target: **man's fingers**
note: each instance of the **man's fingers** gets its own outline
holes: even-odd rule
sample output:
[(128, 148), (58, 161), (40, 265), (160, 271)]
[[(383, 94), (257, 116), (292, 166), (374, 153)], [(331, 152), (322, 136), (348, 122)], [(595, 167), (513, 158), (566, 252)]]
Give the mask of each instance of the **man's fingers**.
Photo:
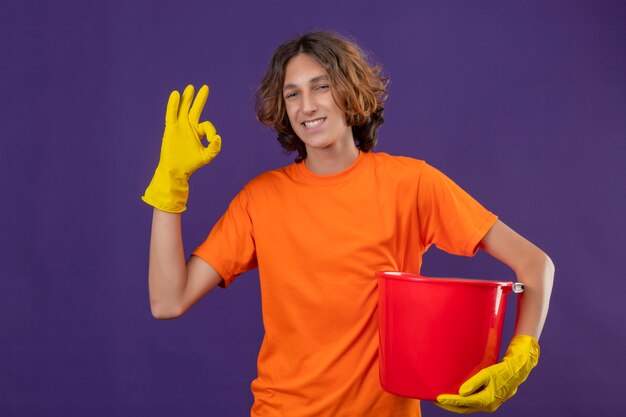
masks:
[(451, 395), (445, 394), (437, 397), (437, 402), (438, 402), (444, 405), (460, 407), (481, 407), (488, 403), (488, 395), (483, 391), (479, 392), (479, 393), (469, 396)]
[(437, 395), (436, 401), (441, 404), (449, 405), (453, 405), (457, 406), (462, 405), (463, 399), (464, 398), (458, 395), (447, 394), (443, 394), (438, 396)]
[(193, 102), (193, 104), (189, 113), (189, 119), (190, 123), (194, 126), (198, 124), (199, 120), (207, 99), (209, 93), (209, 89), (207, 85), (203, 85), (198, 92)]
[(170, 95), (168, 101), (166, 112), (166, 116), (165, 120), (166, 124), (171, 124), (176, 123), (179, 104), (180, 99), (180, 95), (178, 91), (174, 90)]
[(208, 121), (205, 121), (196, 126), (198, 126), (198, 135), (201, 139), (205, 135), (209, 143), (216, 134), (216, 129), (212, 123)]
[(434, 402), (435, 405), (445, 410), (456, 413), (461, 414), (466, 414), (471, 413), (477, 411), (466, 407), (462, 407), (447, 405), (436, 402)]
[(188, 117), (189, 112), (191, 104), (194, 94), (194, 89), (193, 85), (188, 85), (185, 89), (183, 93), (181, 102), (180, 107), (178, 113), (178, 117), (179, 119)]

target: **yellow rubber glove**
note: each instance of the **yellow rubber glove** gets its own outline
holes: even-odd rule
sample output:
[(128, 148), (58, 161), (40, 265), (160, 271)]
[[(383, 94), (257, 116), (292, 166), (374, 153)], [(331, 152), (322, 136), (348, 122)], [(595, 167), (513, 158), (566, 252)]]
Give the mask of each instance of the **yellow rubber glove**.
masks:
[[(164, 131), (159, 163), (152, 179), (141, 200), (161, 210), (173, 213), (185, 212), (188, 195), (188, 179), (196, 170), (207, 164), (219, 153), (221, 146), (221, 139), (212, 123), (208, 121), (199, 123), (199, 119), (207, 99), (209, 91), (208, 87), (204, 84), (193, 101), (194, 88), (191, 84), (185, 88), (181, 99), (178, 91), (173, 91), (170, 95), (167, 106)], [(210, 145), (205, 147), (200, 140), (205, 135)]]
[(493, 412), (505, 401), (515, 394), (519, 385), (526, 380), (530, 372), (537, 364), (540, 350), (537, 340), (531, 336), (519, 335), (512, 338), (502, 362), (493, 365), (482, 370), (465, 382), (459, 389), (459, 395), (442, 394), (437, 397), (436, 405), (449, 411), (463, 414), (477, 412)]

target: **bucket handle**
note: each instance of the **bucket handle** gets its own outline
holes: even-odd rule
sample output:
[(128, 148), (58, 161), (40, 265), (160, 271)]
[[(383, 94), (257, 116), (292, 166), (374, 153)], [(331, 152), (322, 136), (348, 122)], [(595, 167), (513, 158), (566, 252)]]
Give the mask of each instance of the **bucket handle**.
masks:
[(512, 291), (515, 293), (523, 293), (524, 291), (524, 284), (519, 282), (515, 282), (514, 284), (513, 282)]

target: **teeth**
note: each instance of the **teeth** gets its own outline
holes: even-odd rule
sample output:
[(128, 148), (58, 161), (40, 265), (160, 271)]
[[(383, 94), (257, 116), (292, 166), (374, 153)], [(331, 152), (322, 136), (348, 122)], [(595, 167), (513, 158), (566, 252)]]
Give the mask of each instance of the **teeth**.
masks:
[(313, 121), (306, 122), (302, 123), (308, 128), (311, 128), (317, 126), (322, 123), (325, 119), (326, 118), (321, 118)]

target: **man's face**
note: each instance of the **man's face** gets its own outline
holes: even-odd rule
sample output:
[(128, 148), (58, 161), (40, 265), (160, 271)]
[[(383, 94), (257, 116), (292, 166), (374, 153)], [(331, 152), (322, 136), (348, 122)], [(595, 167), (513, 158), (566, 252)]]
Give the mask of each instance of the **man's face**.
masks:
[(328, 148), (349, 141), (353, 144), (352, 128), (347, 126), (345, 113), (337, 106), (333, 97), (331, 81), (327, 73), (313, 58), (306, 54), (299, 54), (290, 60), (287, 64), (283, 89), (283, 96), (289, 120), (293, 129), (297, 135), (305, 144), (308, 152), (314, 148)]

